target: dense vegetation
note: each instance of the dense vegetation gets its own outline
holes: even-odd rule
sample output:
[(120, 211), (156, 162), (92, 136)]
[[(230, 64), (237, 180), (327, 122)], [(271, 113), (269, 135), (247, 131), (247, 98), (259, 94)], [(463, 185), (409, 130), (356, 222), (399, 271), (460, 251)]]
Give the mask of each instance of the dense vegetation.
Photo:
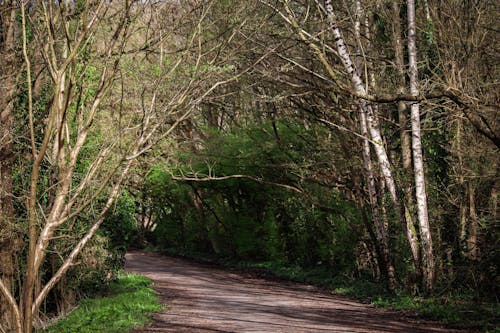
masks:
[[(284, 275), (360, 292), (357, 282), (405, 299), (419, 300), (415, 304), (460, 303), (485, 305), (486, 314), (498, 322), (500, 139), (498, 69), (499, 58), (496, 1), (454, 1), (441, 2), (387, 0), (371, 1), (297, 0), (115, 1), (93, 0), (34, 2), (12, 0), (0, 2), (0, 317), (0, 330), (26, 333), (73, 309), (82, 299), (97, 295), (99, 288), (117, 279), (127, 247), (149, 245), (176, 252), (216, 256), (243, 266), (260, 267)], [(378, 302), (396, 304), (381, 298)]]

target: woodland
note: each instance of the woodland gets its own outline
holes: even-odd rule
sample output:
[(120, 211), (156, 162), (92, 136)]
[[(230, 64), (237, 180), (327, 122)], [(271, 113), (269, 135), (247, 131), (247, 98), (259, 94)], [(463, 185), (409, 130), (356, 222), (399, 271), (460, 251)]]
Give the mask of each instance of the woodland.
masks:
[(321, 271), (331, 279), (365, 279), (381, 285), (389, 293), (404, 293), (424, 297), (458, 294), (476, 302), (498, 302), (500, 151), (499, 25), (497, 0), (164, 0), (122, 1), (88, 0), (42, 1), (4, 0), (0, 2), (0, 331), (28, 333), (43, 327), (49, 319), (69, 312), (79, 301), (115, 279), (122, 266), (127, 248), (148, 246), (179, 253), (206, 254), (239, 262), (258, 262)]

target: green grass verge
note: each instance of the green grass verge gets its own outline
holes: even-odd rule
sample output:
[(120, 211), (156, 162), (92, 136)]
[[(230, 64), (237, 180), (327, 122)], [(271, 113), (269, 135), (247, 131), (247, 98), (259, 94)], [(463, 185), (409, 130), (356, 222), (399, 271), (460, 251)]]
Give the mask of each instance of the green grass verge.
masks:
[(71, 333), (92, 333), (96, 332), (119, 333), (127, 332), (134, 328), (142, 326), (150, 321), (150, 313), (162, 310), (157, 296), (151, 287), (151, 280), (141, 275), (125, 274), (120, 274), (118, 280), (111, 283), (105, 294), (109, 294), (110, 296), (82, 300), (79, 306), (66, 317), (57, 322), (56, 324), (45, 329), (44, 332)]
[(424, 317), (467, 328), (475, 328), (485, 332), (500, 332), (500, 307), (498, 303), (480, 303), (465, 299), (459, 295), (452, 295), (445, 297), (429, 297), (427, 298), (404, 295), (399, 295), (391, 297), (377, 297), (372, 300), (372, 303), (378, 306), (401, 310), (410, 310)]

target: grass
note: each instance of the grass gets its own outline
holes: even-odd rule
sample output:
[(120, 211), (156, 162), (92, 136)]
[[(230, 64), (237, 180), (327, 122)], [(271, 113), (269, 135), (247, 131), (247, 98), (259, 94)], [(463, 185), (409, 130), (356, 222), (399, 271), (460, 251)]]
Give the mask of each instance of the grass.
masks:
[(377, 306), (407, 311), (411, 311), (418, 314), (423, 317), (436, 320), (460, 327), (471, 328), (475, 328), (485, 332), (491, 332), (500, 333), (500, 307), (498, 303), (480, 303), (469, 300), (465, 300), (459, 295), (450, 295), (446, 297), (426, 297), (428, 298), (410, 296), (402, 294), (390, 297), (376, 297), (371, 302)]
[(81, 301), (79, 306), (66, 317), (58, 321), (56, 324), (45, 329), (44, 332), (70, 333), (92, 333), (96, 332), (119, 333), (127, 332), (134, 328), (142, 326), (150, 321), (150, 314), (162, 309), (157, 296), (151, 287), (151, 280), (141, 275), (125, 274), (120, 274), (118, 280), (110, 284), (109, 288), (106, 292), (109, 296), (99, 298), (85, 299)]

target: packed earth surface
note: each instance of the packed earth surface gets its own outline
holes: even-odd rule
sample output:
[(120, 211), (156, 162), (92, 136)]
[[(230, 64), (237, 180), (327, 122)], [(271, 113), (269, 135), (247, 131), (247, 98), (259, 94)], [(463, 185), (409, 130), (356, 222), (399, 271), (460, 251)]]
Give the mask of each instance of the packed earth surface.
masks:
[(215, 266), (152, 253), (133, 251), (126, 255), (126, 268), (128, 272), (142, 274), (153, 280), (153, 285), (166, 307), (164, 311), (153, 316), (153, 323), (134, 332), (318, 332), (409, 332), (462, 332), (457, 330), (449, 329), (438, 323), (426, 321), (397, 312), (378, 308), (329, 293), (309, 285), (263, 279), (250, 274), (225, 270)]

